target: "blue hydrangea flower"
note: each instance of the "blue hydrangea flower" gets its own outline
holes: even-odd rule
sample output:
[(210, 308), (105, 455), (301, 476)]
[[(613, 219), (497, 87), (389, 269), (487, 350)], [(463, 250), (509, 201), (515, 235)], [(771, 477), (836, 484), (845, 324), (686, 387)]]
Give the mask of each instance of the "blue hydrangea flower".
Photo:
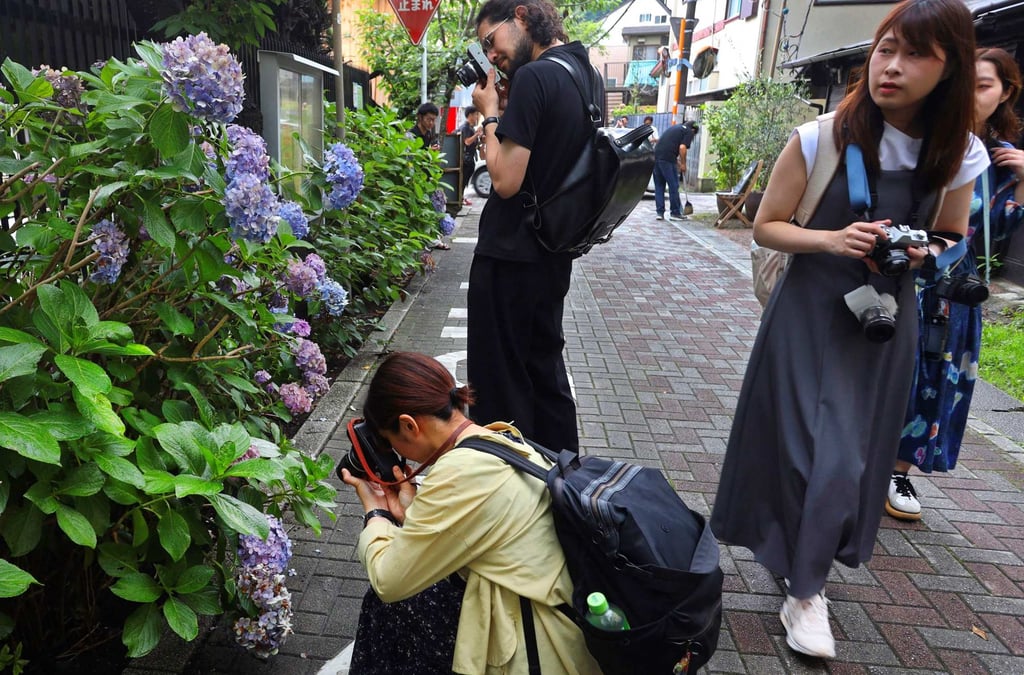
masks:
[(301, 298), (309, 298), (317, 287), (318, 283), (316, 270), (300, 260), (293, 260), (289, 262), (287, 271), (284, 278), (284, 284), (287, 289)]
[(363, 187), (364, 173), (351, 149), (341, 143), (335, 143), (326, 150), (323, 167), (327, 181), (331, 188), (327, 198), (330, 208), (337, 210), (347, 208), (356, 198)]
[(185, 111), (194, 116), (226, 124), (233, 120), (241, 110), (244, 97), (243, 76), (239, 62), (231, 55), (227, 46), (214, 44), (204, 33), (179, 39), (163, 44), (163, 68), (164, 92), (176, 109)]
[(324, 374), (327, 372), (326, 361), (319, 347), (316, 343), (306, 339), (300, 338), (293, 353), (296, 366), (305, 374), (310, 373)]
[(450, 214), (446, 214), (440, 221), (440, 230), (443, 236), (447, 236), (452, 234), (455, 228), (456, 223), (453, 217)]
[(286, 222), (290, 227), (294, 236), (300, 239), (304, 239), (307, 235), (309, 231), (309, 222), (300, 205), (293, 201), (286, 201), (281, 204), (278, 211), (278, 216)]
[(272, 376), (265, 370), (259, 370), (254, 373), (254, 380), (257, 384), (262, 386), (266, 384), (272, 380)]
[(271, 514), (266, 516), (269, 527), (268, 537), (264, 540), (257, 535), (250, 535), (244, 534), (239, 536), (238, 556), (242, 565), (250, 568), (260, 564), (277, 573), (283, 573), (292, 555), (292, 544), (280, 520)]
[(446, 197), (443, 189), (440, 188), (431, 193), (431, 201), (434, 208), (437, 212), (442, 213), (446, 210)]
[(288, 383), (280, 387), (279, 392), (282, 401), (286, 408), (294, 415), (308, 413), (312, 410), (312, 399), (307, 391), (297, 383)]
[(270, 175), (269, 168), (270, 159), (267, 153), (266, 144), (263, 138), (246, 127), (235, 125), (229, 125), (226, 130), (231, 149), (225, 167), (226, 180), (230, 181), (241, 174), (252, 174), (263, 181), (267, 181)]
[(95, 261), (95, 269), (90, 276), (91, 281), (102, 284), (112, 284), (117, 280), (130, 252), (127, 236), (111, 221), (103, 219), (93, 227), (93, 234), (95, 238), (91, 248), (101, 256)]
[(244, 173), (236, 176), (228, 185), (224, 194), (224, 205), (232, 230), (232, 236), (236, 239), (242, 238), (251, 241), (268, 243), (276, 233), (278, 200), (267, 184), (251, 173)]
[(343, 312), (348, 303), (349, 299), (347, 291), (337, 282), (329, 278), (325, 278), (318, 287), (321, 299), (329, 315), (334, 316), (340, 316)]

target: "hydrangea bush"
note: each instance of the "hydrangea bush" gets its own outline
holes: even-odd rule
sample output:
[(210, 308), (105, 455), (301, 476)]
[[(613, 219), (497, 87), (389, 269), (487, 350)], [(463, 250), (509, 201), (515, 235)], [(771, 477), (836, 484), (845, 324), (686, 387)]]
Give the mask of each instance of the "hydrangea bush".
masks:
[[(298, 181), (273, 169), (261, 138), (231, 122), (241, 108), (241, 71), (229, 51), (200, 35), (162, 45), (139, 43), (139, 59), (103, 62), (87, 72), (32, 71), (8, 60), (1, 67), (9, 88), (0, 88), (0, 216), (7, 221), (0, 243), (0, 640), (23, 645), (30, 660), (90, 647), (90, 630), (113, 617), (124, 617), (123, 640), (131, 657), (152, 651), (166, 625), (187, 641), (198, 636), (198, 616), (235, 613), (240, 640), (259, 654), (271, 654), (290, 629), (286, 573), (257, 558), (262, 545), (284, 551), (278, 523), (283, 514), (319, 533), (319, 511), (330, 513), (336, 493), (327, 481), (334, 464), (330, 456), (308, 457), (285, 439), (281, 424), (310, 409), (329, 390), (322, 344), (351, 346), (358, 336), (363, 309), (393, 302), (401, 275), (423, 267), (418, 257), (437, 220), (423, 217), (437, 176), (410, 158), (388, 167), (396, 150), (358, 141), (330, 148), (324, 167), (314, 167)], [(352, 140), (364, 134), (387, 140), (398, 122), (372, 114), (354, 114)], [(53, 607), (63, 607), (66, 621), (52, 621)]]

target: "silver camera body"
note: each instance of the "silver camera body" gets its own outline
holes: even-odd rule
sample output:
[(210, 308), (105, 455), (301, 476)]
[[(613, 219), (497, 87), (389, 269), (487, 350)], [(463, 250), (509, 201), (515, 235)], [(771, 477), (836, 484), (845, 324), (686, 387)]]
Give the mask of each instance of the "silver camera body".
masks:
[(476, 42), (471, 42), (467, 48), (468, 60), (456, 70), (456, 76), (463, 86), (469, 87), (481, 80), (486, 79), (489, 72), (493, 67), (487, 58), (480, 44)]

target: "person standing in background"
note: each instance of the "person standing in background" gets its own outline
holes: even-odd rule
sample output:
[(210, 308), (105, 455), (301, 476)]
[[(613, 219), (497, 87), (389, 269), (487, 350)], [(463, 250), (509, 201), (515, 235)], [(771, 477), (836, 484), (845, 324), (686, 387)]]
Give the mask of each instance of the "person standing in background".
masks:
[(659, 139), (657, 128), (653, 127), (654, 118), (651, 116), (646, 116), (643, 121), (643, 124), (652, 128), (652, 132), (648, 139), (652, 146), (656, 145)]
[[(462, 171), (462, 186), (464, 192), (470, 181), (477, 159), (477, 150), (484, 130), (477, 128), (480, 118), (478, 110), (473, 106), (467, 106), (465, 110), (465, 121), (460, 129), (460, 136), (463, 146)], [(464, 205), (471, 205), (470, 199), (464, 199)]]
[(407, 135), (411, 138), (420, 138), (424, 148), (436, 150), (440, 150), (440, 144), (438, 134), (435, 129), (436, 124), (439, 114), (439, 110), (437, 106), (430, 102), (425, 102), (418, 107), (416, 115), (416, 122), (414, 126), (408, 130)]
[[(933, 280), (919, 279), (921, 328), (914, 382), (896, 462), (891, 475), (885, 510), (892, 518), (913, 521), (921, 519), (921, 503), (908, 475), (911, 465), (925, 473), (952, 471), (956, 465), (976, 381), (983, 323), (981, 306), (955, 302), (938, 292)], [(987, 210), (992, 230), (1012, 234), (1024, 218), (1024, 152), (1012, 145), (1020, 138), (1020, 124), (1014, 108), (1022, 87), (1021, 73), (1012, 56), (1004, 50), (983, 48), (977, 51), (975, 105), (976, 135), (984, 140), (993, 164), (975, 181), (967, 235), (969, 250), (950, 272), (951, 278), (962, 282), (970, 276), (977, 280), (979, 259), (985, 261), (984, 224)]]
[(668, 220), (684, 220), (683, 207), (679, 193), (680, 174), (685, 174), (688, 148), (692, 144), (694, 133), (691, 123), (683, 123), (669, 127), (661, 137), (654, 149), (655, 163), (653, 174), (655, 193), (656, 220), (665, 220), (665, 191), (667, 186), (670, 208)]

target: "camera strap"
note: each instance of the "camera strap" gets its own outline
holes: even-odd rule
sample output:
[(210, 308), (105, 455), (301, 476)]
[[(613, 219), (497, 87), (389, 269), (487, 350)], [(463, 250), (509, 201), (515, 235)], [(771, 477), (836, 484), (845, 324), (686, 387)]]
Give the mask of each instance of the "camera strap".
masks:
[(458, 436), (468, 427), (474, 423), (471, 419), (466, 419), (453, 431), (445, 442), (439, 447), (437, 451), (402, 479), (395, 481), (386, 481), (381, 479), (371, 470), (361, 447), (357, 446), (357, 455), (367, 475), (369, 481), (387, 487), (396, 486), (410, 481), (431, 465), (445, 452), (453, 447)]
[(983, 199), (982, 204), (984, 228), (983, 234), (985, 253), (985, 280), (986, 284), (990, 284), (990, 273), (992, 262), (991, 254), (990, 201), (989, 168), (986, 167), (981, 174)]

